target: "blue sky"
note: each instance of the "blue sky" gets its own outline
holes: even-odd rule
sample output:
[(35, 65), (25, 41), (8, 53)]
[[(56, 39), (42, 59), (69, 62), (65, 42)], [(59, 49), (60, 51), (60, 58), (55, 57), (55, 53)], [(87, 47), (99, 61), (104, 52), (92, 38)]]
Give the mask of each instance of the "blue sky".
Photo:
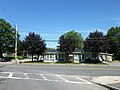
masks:
[[(0, 18), (4, 18), (5, 19), (13, 25), (18, 24), (18, 30), (21, 35), (21, 39), (25, 38), (26, 34), (27, 36), (29, 32), (34, 32), (41, 35), (43, 39), (48, 40), (58, 40), (59, 36), (71, 30), (75, 30), (80, 33), (82, 34), (83, 38), (86, 38), (90, 32), (92, 32), (96, 30), (101, 31), (105, 34), (106, 34), (108, 29), (115, 26), (120, 26), (120, 0), (1, 0), (0, 3)], [(57, 46), (57, 42), (45, 42), (47, 43), (47, 47), (55, 47)]]

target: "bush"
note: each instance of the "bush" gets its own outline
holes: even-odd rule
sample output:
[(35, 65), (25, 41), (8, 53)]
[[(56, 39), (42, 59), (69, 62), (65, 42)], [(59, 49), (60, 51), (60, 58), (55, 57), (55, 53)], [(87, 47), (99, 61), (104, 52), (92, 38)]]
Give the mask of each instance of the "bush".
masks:
[(120, 56), (114, 55), (113, 54), (113, 58), (116, 60), (120, 60)]
[(96, 59), (87, 58), (86, 60), (85, 58), (85, 63), (100, 63), (100, 60)]
[(26, 59), (27, 57), (28, 56), (23, 56), (23, 59)]
[[(18, 59), (26, 59), (28, 57), (26, 56), (17, 56)], [(14, 59), (16, 58), (14, 57), (13, 57)]]

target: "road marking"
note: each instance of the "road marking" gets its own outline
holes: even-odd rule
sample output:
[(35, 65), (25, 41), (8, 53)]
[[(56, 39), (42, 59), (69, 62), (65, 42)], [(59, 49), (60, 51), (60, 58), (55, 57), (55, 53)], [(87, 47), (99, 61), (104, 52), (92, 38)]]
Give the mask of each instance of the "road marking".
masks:
[(60, 78), (66, 82), (68, 82), (68, 80), (59, 75), (55, 75)]
[(24, 74), (27, 80), (28, 78), (29, 80), (29, 75), (28, 77), (27, 73), (24, 73)]
[(82, 81), (87, 83), (88, 84), (94, 84), (84, 79), (77, 77), (76, 78)]
[[(45, 74), (35, 73), (31, 73), (31, 74), (35, 75), (39, 75), (43, 78), (42, 79), (34, 78), (30, 78), (29, 75), (30, 73), (14, 72), (0, 72), (0, 73), (4, 73), (9, 75), (8, 76), (0, 75), (0, 78), (8, 78), (12, 79), (25, 80), (35, 80), (40, 81), (41, 80), (53, 82), (63, 82), (77, 84), (94, 84), (86, 80), (81, 78), (78, 76), (64, 75), (60, 75), (52, 74), (54, 75), (50, 74)], [(49, 77), (49, 75), (53, 77), (57, 76), (57, 77), (61, 79), (62, 80), (53, 80), (52, 78), (50, 79), (47, 78), (48, 75)], [(22, 74), (26, 77), (25, 78), (19, 77), (15, 77), (12, 75), (16, 74), (14, 75), (18, 74)], [(65, 78), (66, 76), (69, 77), (73, 78), (73, 77), (79, 80), (81, 81), (76, 81), (73, 79), (74, 80), (69, 80)]]
[(39, 75), (45, 80), (49, 80), (42, 74)]
[(8, 77), (8, 78), (12, 78), (13, 74), (12, 72), (11, 72)]
[(26, 78), (14, 77), (10, 78), (13, 79), (20, 79), (18, 80), (22, 79), (26, 79)]
[(7, 74), (12, 73), (14, 72), (0, 72), (1, 73)]
[(9, 77), (1, 76), (0, 77), (1, 78), (7, 78)]
[(60, 82), (57, 80), (47, 80), (51, 82), (53, 81), (56, 82)]

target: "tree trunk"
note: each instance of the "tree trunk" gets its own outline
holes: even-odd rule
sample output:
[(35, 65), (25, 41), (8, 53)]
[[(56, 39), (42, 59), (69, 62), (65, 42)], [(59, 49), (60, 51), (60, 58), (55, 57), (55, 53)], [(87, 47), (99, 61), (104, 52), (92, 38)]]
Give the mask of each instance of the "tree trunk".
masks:
[(38, 57), (37, 56), (37, 61), (39, 61), (39, 56), (41, 55), (37, 55)]
[(95, 63), (98, 63), (98, 54), (99, 53), (95, 52)]
[(0, 58), (2, 58), (3, 57), (3, 53), (1, 51), (0, 53)]
[(32, 63), (33, 61), (33, 53), (32, 55)]
[(69, 62), (69, 53), (66, 52), (65, 54), (65, 58), (64, 62), (67, 63)]

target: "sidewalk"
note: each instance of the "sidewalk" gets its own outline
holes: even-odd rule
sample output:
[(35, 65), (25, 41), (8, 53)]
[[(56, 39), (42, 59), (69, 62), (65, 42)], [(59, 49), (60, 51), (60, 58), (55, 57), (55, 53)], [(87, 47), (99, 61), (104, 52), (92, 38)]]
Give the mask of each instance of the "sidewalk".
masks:
[(120, 67), (120, 62), (118, 61), (108, 62), (104, 61), (104, 63), (108, 64), (110, 66), (116, 66)]
[(110, 89), (111, 90), (120, 90), (120, 76), (99, 76), (101, 77), (96, 77), (92, 78), (92, 82), (93, 82), (100, 85), (104, 86)]
[(12, 64), (16, 64), (16, 61), (14, 60), (10, 62), (0, 62), (0, 67), (4, 67), (3, 66)]

